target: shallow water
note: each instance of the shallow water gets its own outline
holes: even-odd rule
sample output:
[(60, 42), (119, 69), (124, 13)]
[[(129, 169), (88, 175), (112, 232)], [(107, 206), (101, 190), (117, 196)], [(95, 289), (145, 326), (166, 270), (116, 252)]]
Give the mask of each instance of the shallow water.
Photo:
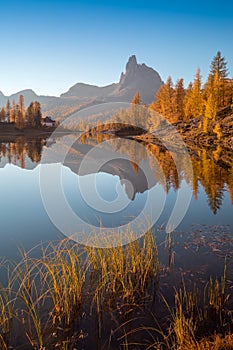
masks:
[[(15, 143), (1, 144), (0, 181), (1, 205), (0, 256), (15, 258), (18, 254), (19, 247), (23, 247), (27, 250), (42, 242), (62, 239), (64, 234), (71, 235), (88, 226), (93, 230), (101, 226), (111, 230), (133, 222), (142, 213), (151, 225), (151, 218), (145, 215), (153, 211), (152, 219), (153, 229), (159, 240), (164, 232), (178, 197), (182, 193), (183, 202), (179, 202), (182, 211), (180, 224), (175, 228), (173, 237), (179, 237), (178, 252), (183, 247), (190, 250), (193, 245), (198, 245), (198, 240), (193, 238), (195, 234), (203, 235), (202, 242), (211, 247), (218, 254), (220, 248), (214, 240), (219, 239), (225, 234), (230, 246), (231, 233), (233, 232), (233, 168), (226, 164), (220, 163), (222, 153), (218, 151), (219, 159), (210, 152), (198, 150), (196, 155), (191, 157), (193, 174), (182, 165), (180, 174), (170, 153), (166, 151), (161, 151), (157, 146), (145, 145), (135, 146), (135, 142), (119, 138), (104, 142), (104, 146), (92, 136), (81, 142), (72, 135), (57, 139), (26, 142), (19, 140)], [(68, 221), (65, 210), (57, 198), (56, 178), (58, 174), (65, 201), (75, 217), (82, 220)], [(49, 212), (43, 192), (50, 198), (54, 206), (55, 216)], [(69, 143), (71, 145), (62, 164), (60, 156)], [(56, 216), (63, 218), (63, 227), (56, 221)], [(140, 232), (139, 236), (143, 235), (144, 225)], [(144, 210), (149, 200), (148, 211)], [(84, 222), (84, 227), (79, 223)]]
[[(225, 261), (227, 265), (227, 285), (231, 291), (233, 276), (233, 176), (232, 153), (219, 148), (214, 152), (205, 149), (191, 150), (191, 157), (181, 153), (174, 154), (153, 144), (140, 143), (107, 135), (95, 136), (90, 135), (77, 139), (77, 135), (68, 135), (63, 137), (47, 140), (32, 140), (28, 142), (22, 139), (0, 145), (0, 188), (1, 194), (0, 259), (19, 260), (22, 249), (28, 250), (33, 249), (30, 255), (40, 254), (38, 249), (33, 248), (71, 236), (79, 243), (103, 247), (106, 241), (109, 245), (124, 244), (140, 237), (151, 228), (156, 240), (161, 271), (155, 279), (160, 278), (144, 299), (125, 306), (123, 301), (116, 304), (111, 312), (106, 306), (102, 321), (104, 330), (99, 336), (99, 322), (95, 313), (90, 313), (89, 305), (83, 305), (82, 315), (77, 319), (77, 323), (70, 330), (70, 342), (74, 333), (77, 335), (78, 345), (85, 349), (103, 348), (119, 349), (118, 326), (127, 322), (127, 332), (137, 328), (143, 323), (143, 327), (155, 325), (153, 315), (163, 323), (169, 313), (161, 302), (158, 291), (165, 297), (170, 306), (174, 303), (174, 288), (181, 288), (183, 281), (192, 287), (196, 285), (202, 288), (209, 280), (210, 276), (219, 277), (223, 275)], [(19, 335), (13, 341), (20, 347), (28, 341)], [(132, 334), (132, 340), (141, 339), (141, 334)], [(133, 228), (135, 235), (127, 231), (127, 227)], [(21, 328), (15, 325), (16, 334)], [(106, 234), (103, 240), (102, 233), (105, 228)], [(5, 281), (1, 270), (1, 282)], [(174, 207), (176, 215), (172, 218)]]

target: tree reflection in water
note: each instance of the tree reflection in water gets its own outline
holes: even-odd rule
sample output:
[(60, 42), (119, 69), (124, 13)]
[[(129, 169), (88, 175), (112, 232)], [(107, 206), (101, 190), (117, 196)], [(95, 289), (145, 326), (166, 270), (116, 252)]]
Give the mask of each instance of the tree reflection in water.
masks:
[[(209, 207), (215, 215), (221, 207), (224, 195), (227, 191), (233, 205), (233, 165), (231, 161), (233, 154), (232, 150), (223, 148), (219, 144), (214, 150), (206, 148), (199, 149), (191, 148), (189, 150), (193, 168), (193, 174), (189, 174), (189, 168), (186, 163), (186, 157), (180, 154), (178, 158), (183, 170), (182, 174), (178, 174), (176, 165), (171, 153), (164, 147), (151, 143), (141, 142), (144, 147), (137, 147), (137, 142), (131, 142), (129, 139), (117, 137), (113, 135), (96, 132), (92, 133), (89, 132), (82, 135), (77, 142), (75, 142), (67, 157), (75, 150), (79, 150), (78, 154), (75, 159), (75, 169), (70, 161), (65, 161), (65, 165), (70, 167), (72, 171), (78, 173), (78, 166), (86, 153), (82, 145), (88, 145), (89, 149), (105, 141), (111, 140), (111, 144), (116, 152), (128, 156), (129, 160), (127, 165), (131, 170), (130, 180), (135, 182), (135, 186), (136, 192), (143, 192), (147, 190), (142, 172), (140, 170), (140, 162), (144, 161), (148, 161), (151, 169), (153, 170), (156, 179), (155, 183), (160, 183), (167, 194), (171, 188), (176, 192), (180, 187), (183, 180), (187, 182), (193, 191), (194, 198), (198, 199), (200, 185), (204, 188), (207, 198)], [(43, 138), (26, 139), (23, 137), (19, 137), (14, 141), (0, 143), (0, 162), (4, 158), (5, 162), (17, 165), (23, 168), (27, 168), (27, 158), (36, 165), (41, 161), (43, 146), (51, 147), (57, 140), (47, 140)], [(106, 165), (106, 171), (119, 176), (117, 168), (125, 166), (127, 162)], [(128, 167), (124, 173), (129, 173)], [(141, 178), (142, 186), (139, 185)], [(101, 171), (105, 171), (104, 166)]]

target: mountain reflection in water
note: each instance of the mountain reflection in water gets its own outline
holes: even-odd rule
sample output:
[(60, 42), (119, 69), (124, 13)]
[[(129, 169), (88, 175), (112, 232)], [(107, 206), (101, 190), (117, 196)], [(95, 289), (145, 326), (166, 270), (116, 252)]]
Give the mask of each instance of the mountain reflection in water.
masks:
[[(34, 169), (40, 162), (42, 157), (42, 153), (45, 148), (49, 156), (48, 163), (55, 163), (60, 161), (59, 157), (60, 151), (65, 145), (68, 139), (73, 138), (74, 142), (66, 156), (64, 166), (70, 168), (72, 172), (82, 176), (93, 173), (93, 163), (96, 159), (89, 159), (90, 166), (85, 167), (87, 173), (83, 173), (79, 168), (83, 159), (91, 150), (104, 141), (111, 140), (112, 150), (112, 159), (101, 166), (98, 172), (102, 172), (118, 176), (122, 185), (129, 199), (134, 200), (137, 193), (143, 193), (158, 183), (162, 185), (167, 194), (171, 188), (176, 192), (180, 187), (184, 179), (192, 189), (194, 198), (198, 200), (200, 186), (204, 189), (209, 207), (214, 214), (220, 209), (225, 195), (229, 196), (231, 204), (233, 204), (233, 165), (231, 160), (233, 156), (233, 151), (223, 149), (219, 145), (215, 150), (201, 149), (194, 149), (190, 152), (193, 168), (193, 174), (189, 174), (188, 169), (185, 163), (185, 157), (179, 156), (179, 161), (182, 165), (183, 173), (178, 175), (176, 165), (169, 151), (153, 144), (143, 144), (144, 147), (136, 148), (136, 142), (132, 142), (126, 139), (116, 138), (112, 135), (100, 134), (88, 136), (84, 134), (77, 141), (77, 135), (69, 135), (54, 139), (47, 139), (40, 138), (27, 140), (22, 137), (17, 138), (14, 142), (8, 142), (0, 143), (0, 167), (4, 167), (8, 163), (13, 164), (25, 169)], [(103, 147), (103, 158), (107, 149)], [(143, 171), (140, 165), (144, 161)], [(124, 154), (124, 158), (120, 157)], [(150, 179), (148, 182), (148, 175)]]

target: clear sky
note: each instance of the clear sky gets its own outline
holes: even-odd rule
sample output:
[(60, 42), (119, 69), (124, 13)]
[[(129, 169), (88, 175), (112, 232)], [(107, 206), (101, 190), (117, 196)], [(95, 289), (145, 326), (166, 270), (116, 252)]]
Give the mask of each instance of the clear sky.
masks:
[(177, 78), (184, 77), (186, 85), (193, 78), (198, 67), (200, 67), (203, 78), (207, 76), (211, 60), (218, 50), (226, 57), (231, 77), (233, 73), (233, 2), (228, 0), (215, 2), (208, 0), (184, 1), (166, 0), (162, 1), (136, 0), (110, 0), (106, 1), (82, 0), (55, 0), (13, 1), (9, 0), (0, 3), (0, 41), (1, 45), (0, 54), (0, 91), (7, 95), (26, 88), (32, 88), (37, 94), (58, 95), (68, 90), (69, 87), (78, 82), (90, 83), (102, 86), (119, 80), (120, 74), (124, 69), (129, 56), (135, 53), (139, 63), (145, 63), (158, 71), (164, 81), (170, 74), (175, 82)]

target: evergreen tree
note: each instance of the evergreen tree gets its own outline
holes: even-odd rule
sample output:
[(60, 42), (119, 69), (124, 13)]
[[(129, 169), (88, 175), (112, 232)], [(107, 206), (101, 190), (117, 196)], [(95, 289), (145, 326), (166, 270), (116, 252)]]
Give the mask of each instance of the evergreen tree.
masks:
[(35, 101), (36, 102), (32, 102), (27, 109), (26, 112), (25, 116), (26, 122), (27, 127), (36, 128), (41, 126), (42, 115), (41, 112), (41, 107), (39, 102)]
[(184, 101), (184, 116), (185, 121), (189, 121), (192, 117), (193, 116), (192, 113), (193, 99), (192, 101), (193, 88), (193, 84), (194, 83), (190, 82), (186, 91), (186, 93)]
[(201, 84), (202, 86), (201, 80), (200, 69), (198, 69), (196, 73), (195, 78), (193, 84), (190, 83), (186, 94), (184, 111), (185, 115), (185, 119), (189, 120), (191, 118), (198, 118), (202, 116), (203, 116), (204, 108), (204, 102), (203, 98)]
[(134, 96), (131, 102), (133, 104), (140, 105), (141, 103), (141, 101), (139, 91), (137, 91)]
[(129, 115), (130, 119), (129, 123), (133, 123), (131, 124), (137, 126), (142, 126), (144, 121), (143, 119), (142, 121), (142, 113), (141, 100), (139, 92), (137, 91), (134, 96), (131, 102), (131, 105), (129, 109)]
[(27, 109), (25, 114), (25, 118), (27, 127), (31, 128), (35, 127), (34, 117), (34, 113), (33, 110), (34, 112), (33, 102), (32, 102)]
[(24, 99), (23, 95), (20, 95), (19, 97), (19, 101), (17, 105), (16, 105), (15, 122), (17, 128), (22, 129), (25, 127), (25, 118), (24, 103)]
[(15, 124), (17, 128), (21, 129), (21, 115), (20, 113), (18, 104), (17, 103), (15, 110)]
[(214, 92), (209, 95), (207, 100), (205, 104), (205, 110), (203, 124), (203, 131), (206, 133), (208, 131), (209, 121), (211, 120), (215, 120), (217, 112), (217, 103), (216, 98)]
[(16, 105), (14, 99), (12, 105), (12, 106), (10, 110), (9, 119), (10, 123), (15, 123), (16, 117)]
[(174, 115), (174, 111), (173, 100), (174, 94), (173, 83), (171, 77), (169, 76), (165, 84), (160, 87), (156, 95), (156, 101), (152, 102), (151, 106), (150, 104), (150, 109), (155, 111), (159, 113), (170, 121), (172, 122)]
[(180, 120), (183, 120), (184, 116), (184, 101), (185, 97), (184, 80), (182, 79), (178, 79), (174, 91), (173, 101), (174, 117), (174, 121), (176, 122)]
[(34, 104), (34, 115), (35, 123), (35, 127), (40, 127), (41, 125), (42, 116), (40, 103), (37, 101), (35, 101)]
[(4, 107), (2, 107), (2, 109), (0, 111), (0, 122), (5, 122), (6, 118), (6, 112)]
[(25, 96), (21, 95), (19, 97), (19, 103), (18, 101), (19, 109), (23, 115), (25, 111), (24, 108), (24, 97)]
[(200, 69), (198, 69), (196, 74), (193, 86), (192, 95), (192, 104), (193, 102), (192, 109), (193, 117), (196, 118), (201, 117), (203, 114), (204, 106), (202, 94), (201, 85), (202, 85), (201, 80)]
[(210, 75), (214, 77), (216, 74), (217, 72), (219, 76), (219, 79), (226, 79), (228, 75), (227, 63), (224, 57), (223, 58), (220, 51), (218, 51), (216, 55), (213, 59), (211, 63), (210, 71)]
[(8, 123), (10, 121), (10, 117), (11, 105), (9, 99), (7, 100), (6, 109), (6, 116)]
[(210, 71), (204, 90), (204, 95), (206, 100), (206, 102), (209, 97), (209, 95), (213, 93), (213, 90), (215, 90), (215, 93), (213, 97), (216, 97), (217, 109), (219, 109), (228, 105), (230, 97), (229, 96), (229, 90), (230, 82), (227, 78), (228, 74), (227, 63), (225, 60), (225, 58), (221, 56), (221, 52), (219, 50), (216, 55), (213, 59), (211, 63)]

